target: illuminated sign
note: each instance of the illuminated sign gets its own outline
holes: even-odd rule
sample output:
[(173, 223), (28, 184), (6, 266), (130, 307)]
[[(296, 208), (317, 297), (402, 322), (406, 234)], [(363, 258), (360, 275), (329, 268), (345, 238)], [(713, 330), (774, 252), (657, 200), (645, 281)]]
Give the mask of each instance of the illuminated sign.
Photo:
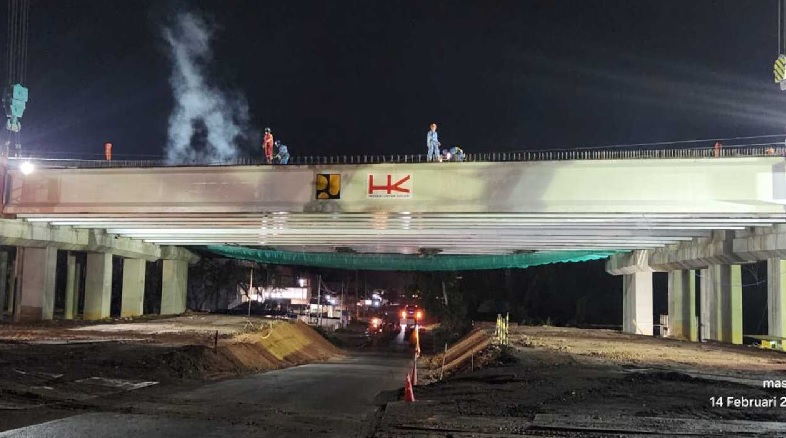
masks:
[(369, 174), (368, 179), (367, 194), (368, 198), (412, 198), (412, 178), (411, 174), (393, 174), (377, 175)]
[[(292, 287), (288, 288), (252, 288), (250, 295), (252, 301), (256, 301), (263, 302), (269, 300), (307, 300), (309, 297), (309, 293), (308, 288), (301, 288)], [(247, 301), (243, 290), (238, 286), (239, 293), (243, 296), (242, 301)]]
[(270, 299), (308, 299), (308, 293), (307, 289), (303, 288), (281, 288), (279, 289), (266, 290), (262, 293), (264, 297)]
[(341, 185), (341, 174), (317, 174), (316, 179), (316, 199), (340, 199)]

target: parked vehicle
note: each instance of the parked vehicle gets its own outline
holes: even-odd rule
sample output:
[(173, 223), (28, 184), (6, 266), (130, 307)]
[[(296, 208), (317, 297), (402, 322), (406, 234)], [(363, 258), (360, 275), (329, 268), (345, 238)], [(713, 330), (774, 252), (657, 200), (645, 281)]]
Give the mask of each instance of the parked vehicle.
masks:
[(424, 310), (417, 305), (407, 305), (401, 312), (401, 325), (405, 326), (407, 330), (413, 330), (417, 325), (421, 324), (425, 315)]

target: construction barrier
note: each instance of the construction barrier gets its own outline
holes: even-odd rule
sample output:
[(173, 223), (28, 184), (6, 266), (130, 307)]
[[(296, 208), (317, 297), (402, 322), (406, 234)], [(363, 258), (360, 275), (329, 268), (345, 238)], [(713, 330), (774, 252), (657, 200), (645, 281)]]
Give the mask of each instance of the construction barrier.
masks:
[(414, 332), (415, 342), (415, 351), (413, 361), (412, 382), (412, 386), (417, 385), (417, 360), (421, 355), (421, 351), (419, 337), (419, 325), (416, 323)]
[(509, 313), (503, 318), (501, 314), (498, 314), (494, 336), (493, 341), (494, 345), (502, 345), (506, 346), (509, 345)]
[(418, 379), (417, 364), (417, 356), (416, 356), (413, 361), (412, 380), (412, 385), (416, 387)]

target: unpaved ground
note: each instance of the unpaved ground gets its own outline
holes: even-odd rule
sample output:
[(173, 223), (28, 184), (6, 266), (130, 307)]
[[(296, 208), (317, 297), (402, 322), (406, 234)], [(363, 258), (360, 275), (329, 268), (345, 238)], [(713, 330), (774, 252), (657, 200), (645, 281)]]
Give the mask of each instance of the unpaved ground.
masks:
[(304, 323), (217, 315), (189, 315), (174, 318), (146, 319), (118, 324), (81, 324), (74, 322), (64, 322), (25, 326), (0, 326), (0, 431), (66, 415), (70, 412), (129, 391), (151, 393), (171, 391), (173, 387), (195, 386), (206, 381), (287, 367), (342, 356), (340, 351)]
[[(416, 403), (408, 405), (397, 401), (388, 405), (375, 437), (474, 436), (683, 436), (786, 436), (786, 390), (763, 388), (763, 380), (786, 380), (786, 353), (740, 346), (692, 343), (623, 334), (611, 331), (540, 327), (511, 327), (509, 363), (455, 376), (441, 382), (415, 387)], [(727, 407), (728, 397), (738, 400), (760, 399), (776, 403), (769, 407)], [(713, 406), (711, 397), (721, 397), (725, 406)]]
[[(69, 322), (19, 328), (0, 327), (0, 431), (87, 412), (145, 416), (155, 428), (179, 418), (214, 418), (212, 424), (236, 433), (239, 427), (248, 427), (247, 436), (256, 436), (263, 431), (277, 437), (284, 433), (332, 436), (375, 423), (375, 438), (401, 437), (610, 436), (786, 436), (786, 390), (763, 388), (763, 380), (786, 381), (786, 353), (739, 346), (693, 343), (621, 334), (613, 331), (511, 326), (511, 347), (495, 358), (492, 366), (484, 365), (492, 348), (472, 355), (476, 369), (456, 365), (455, 374), (442, 381), (415, 387), (416, 403), (390, 402), (379, 416), (362, 420), (320, 411), (307, 414), (294, 407), (282, 418), (278, 402), (248, 410), (262, 401), (286, 396), (301, 405), (319, 399), (312, 390), (294, 392), (275, 373), (235, 382), (221, 378), (335, 357), (342, 353), (308, 327), (298, 323), (268, 321), (238, 317), (194, 315), (176, 318), (83, 326)], [(368, 383), (347, 381), (367, 372), (364, 378), (376, 383), (376, 373), (386, 373), (388, 379), (398, 380), (411, 349), (411, 340), (402, 336), (376, 346), (363, 344), (365, 349), (387, 348), (397, 352), (395, 367), (386, 366), (388, 359), (373, 364), (348, 362), (305, 371), (311, 380), (304, 386), (322, 389), (323, 398), (335, 396), (342, 402), (330, 402), (342, 413), (344, 397), (353, 401)], [(198, 403), (182, 403), (177, 395), (200, 390), (205, 381), (220, 379), (227, 383), (228, 396), (207, 397)], [(485, 341), (475, 332), (451, 350), (448, 357), (458, 359)], [(727, 406), (730, 397), (734, 400), (773, 400), (774, 407)], [(360, 340), (362, 334), (348, 331), (342, 335), (346, 342)], [(238, 406), (225, 403), (238, 397), (249, 398)], [(305, 376), (294, 373), (291, 381), (303, 383)], [(433, 358), (423, 357), (420, 365), (437, 363)], [(93, 377), (126, 379), (122, 382), (97, 380)], [(133, 383), (142, 386), (155, 381), (154, 385), (131, 391)], [(401, 398), (401, 393), (389, 392), (383, 398)], [(712, 397), (723, 400), (725, 406), (713, 406)], [(425, 330), (421, 338), (428, 345), (430, 333)], [(439, 375), (422, 370), (422, 377)], [(327, 421), (339, 422), (326, 428)]]

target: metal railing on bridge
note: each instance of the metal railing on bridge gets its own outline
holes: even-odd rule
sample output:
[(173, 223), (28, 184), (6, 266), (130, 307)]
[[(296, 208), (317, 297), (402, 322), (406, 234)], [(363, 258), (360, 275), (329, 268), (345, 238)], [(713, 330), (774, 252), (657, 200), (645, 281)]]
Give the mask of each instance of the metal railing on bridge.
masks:
[[(786, 157), (786, 144), (765, 144), (724, 146), (719, 150), (712, 147), (655, 149), (647, 148), (604, 148), (472, 153), (466, 154), (462, 162), (529, 162), (587, 160), (665, 159), (691, 159), (770, 156)], [(34, 161), (43, 167), (62, 167), (85, 168), (205, 166), (282, 166), (278, 164), (266, 164), (262, 158), (241, 158), (220, 162), (203, 162), (173, 163), (163, 158), (149, 159), (140, 159), (119, 154), (111, 161), (94, 157), (76, 158), (53, 157), (33, 152), (20, 157), (9, 157), (10, 162)], [(423, 154), (355, 155), (315, 156), (292, 156), (287, 165), (350, 165), (396, 163), (428, 163), (427, 156)]]

